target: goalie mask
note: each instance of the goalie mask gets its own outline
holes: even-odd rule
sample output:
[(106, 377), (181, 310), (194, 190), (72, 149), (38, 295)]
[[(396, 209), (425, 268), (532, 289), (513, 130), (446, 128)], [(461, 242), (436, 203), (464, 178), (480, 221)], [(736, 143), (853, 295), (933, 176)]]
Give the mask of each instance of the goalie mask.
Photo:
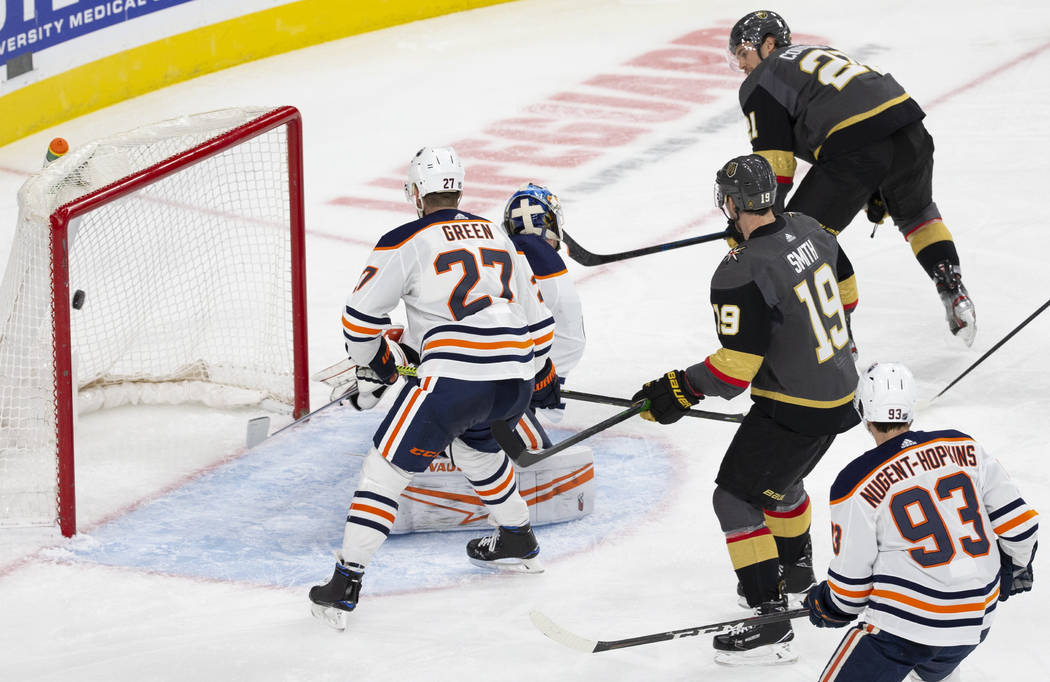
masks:
[(732, 197), (737, 211), (761, 212), (772, 207), (775, 202), (777, 187), (776, 177), (770, 164), (764, 157), (754, 154), (733, 158), (717, 172), (714, 189), (716, 206), (729, 218), (725, 205), (726, 197)]
[(404, 184), (406, 199), (416, 205), (418, 215), (422, 217), (423, 213), (422, 198), (432, 193), (455, 192), (462, 192), (465, 170), (454, 149), (450, 147), (424, 147), (417, 152), (409, 164), (407, 180)]
[(898, 363), (875, 363), (861, 375), (854, 398), (854, 407), (863, 419), (869, 422), (910, 423), (913, 419), (916, 400), (916, 389), (914, 377), (907, 367)]
[(560, 203), (557, 197), (544, 187), (531, 183), (521, 186), (510, 198), (504, 210), (504, 227), (508, 234), (534, 234), (546, 239), (550, 239), (556, 242), (555, 248), (559, 248), (563, 228), (564, 220)]
[(742, 45), (757, 51), (759, 46), (768, 35), (773, 35), (775, 42), (775, 47), (779, 48), (791, 44), (791, 32), (785, 20), (777, 13), (765, 10), (759, 10), (747, 14), (736, 23), (731, 30), (728, 45), (728, 56), (731, 67), (735, 70), (737, 66), (737, 49)]

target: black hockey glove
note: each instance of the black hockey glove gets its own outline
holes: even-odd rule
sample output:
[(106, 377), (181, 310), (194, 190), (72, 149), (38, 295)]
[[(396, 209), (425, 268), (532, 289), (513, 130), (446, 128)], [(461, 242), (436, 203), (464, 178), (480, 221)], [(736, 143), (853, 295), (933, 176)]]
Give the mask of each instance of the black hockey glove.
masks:
[(1001, 540), (999, 545), (1001, 564), (999, 601), (1006, 601), (1010, 596), (1031, 590), (1033, 581), (1033, 562), (1038, 543), (1035, 545), (1028, 565), (1023, 567), (1013, 563), (1013, 559), (1003, 550)]
[(551, 360), (548, 358), (545, 364), (535, 377), (535, 384), (529, 406), (535, 409), (556, 408), (563, 408), (565, 404), (561, 402), (560, 387), (561, 383)]
[(818, 628), (830, 627), (835, 628), (845, 627), (856, 618), (857, 614), (847, 614), (842, 612), (831, 603), (830, 590), (826, 580), (810, 589), (802, 604), (809, 612), (809, 621)]
[(380, 337), (380, 345), (375, 356), (370, 361), (368, 367), (357, 367), (357, 377), (360, 382), (369, 382), (389, 385), (395, 383), (399, 376), (397, 369), (398, 365), (407, 365), (407, 359), (404, 351), (397, 342)]
[(640, 414), (644, 419), (670, 425), (682, 418), (687, 410), (704, 398), (703, 394), (696, 391), (689, 384), (685, 370), (671, 370), (658, 379), (646, 383), (632, 398), (632, 402), (642, 399), (649, 399), (649, 408)]
[(882, 223), (886, 218), (888, 210), (880, 190), (876, 190), (871, 196), (868, 201), (865, 208), (867, 218), (873, 223), (877, 225)]

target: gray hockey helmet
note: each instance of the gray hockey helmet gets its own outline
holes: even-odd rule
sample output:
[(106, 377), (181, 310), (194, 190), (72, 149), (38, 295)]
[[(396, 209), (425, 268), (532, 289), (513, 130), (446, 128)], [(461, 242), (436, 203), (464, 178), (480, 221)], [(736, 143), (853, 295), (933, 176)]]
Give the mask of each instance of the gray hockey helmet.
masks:
[(757, 47), (764, 40), (767, 35), (773, 35), (777, 48), (791, 44), (791, 32), (785, 20), (777, 13), (765, 10), (759, 10), (747, 14), (736, 23), (731, 30), (728, 45), (728, 53), (735, 58), (737, 47), (742, 44), (749, 44)]
[(733, 158), (716, 173), (715, 194), (716, 206), (722, 210), (727, 196), (732, 197), (738, 210), (760, 212), (773, 206), (776, 198), (777, 182), (776, 177), (770, 164), (764, 157), (755, 154)]

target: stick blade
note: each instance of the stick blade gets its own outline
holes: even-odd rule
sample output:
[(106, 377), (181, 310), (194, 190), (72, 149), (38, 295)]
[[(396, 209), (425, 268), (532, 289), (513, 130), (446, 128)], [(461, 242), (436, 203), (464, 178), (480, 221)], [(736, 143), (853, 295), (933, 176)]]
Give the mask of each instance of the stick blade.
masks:
[(246, 448), (251, 449), (263, 441), (268, 437), (270, 421), (270, 416), (263, 416), (249, 419), (246, 434)]
[(603, 264), (605, 261), (602, 256), (590, 252), (584, 249), (567, 233), (563, 233), (563, 240), (567, 247), (569, 256), (578, 263), (585, 266), (595, 266)]
[(552, 640), (569, 648), (585, 653), (594, 653), (598, 645), (598, 641), (585, 638), (569, 631), (558, 625), (545, 615), (537, 610), (532, 610), (529, 614), (530, 619), (535, 627)]

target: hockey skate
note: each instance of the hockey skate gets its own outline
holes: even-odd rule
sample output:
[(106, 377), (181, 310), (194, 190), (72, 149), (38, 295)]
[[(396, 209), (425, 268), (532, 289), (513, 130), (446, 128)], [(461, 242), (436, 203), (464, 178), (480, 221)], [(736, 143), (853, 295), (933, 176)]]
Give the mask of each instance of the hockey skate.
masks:
[(951, 333), (964, 341), (967, 346), (972, 346), (977, 331), (975, 309), (966, 289), (961, 280), (961, 273), (959, 267), (951, 265), (948, 261), (942, 261), (936, 265), (932, 273), (938, 293), (946, 310), (946, 317)]
[(543, 572), (543, 567), (537, 558), (540, 548), (529, 523), (519, 527), (499, 526), (492, 535), (471, 540), (467, 543), (466, 550), (471, 563), (486, 568), (531, 573)]
[[(790, 643), (794, 637), (793, 630), (789, 620), (778, 622), (747, 625), (741, 624), (732, 628), (727, 633), (716, 635), (713, 639), (713, 645), (716, 650), (714, 659), (716, 663), (731, 666), (760, 665), (774, 665), (791, 663), (797, 660), (798, 656), (791, 648)], [(755, 615), (764, 615), (787, 611), (786, 599), (776, 601), (764, 602), (755, 609)]]
[(309, 592), (312, 615), (337, 630), (345, 630), (347, 623), (347, 614), (356, 608), (362, 583), (363, 567), (357, 564), (345, 564), (340, 561), (336, 566), (332, 577), (326, 584), (312, 587)]
[[(779, 566), (781, 593), (786, 597), (788, 608), (795, 608), (800, 607), (808, 592), (817, 583), (812, 565), (812, 545), (810, 540), (804, 547), (802, 554), (793, 564)], [(743, 609), (751, 608), (744, 594), (742, 584), (738, 582), (737, 587), (738, 603)]]

